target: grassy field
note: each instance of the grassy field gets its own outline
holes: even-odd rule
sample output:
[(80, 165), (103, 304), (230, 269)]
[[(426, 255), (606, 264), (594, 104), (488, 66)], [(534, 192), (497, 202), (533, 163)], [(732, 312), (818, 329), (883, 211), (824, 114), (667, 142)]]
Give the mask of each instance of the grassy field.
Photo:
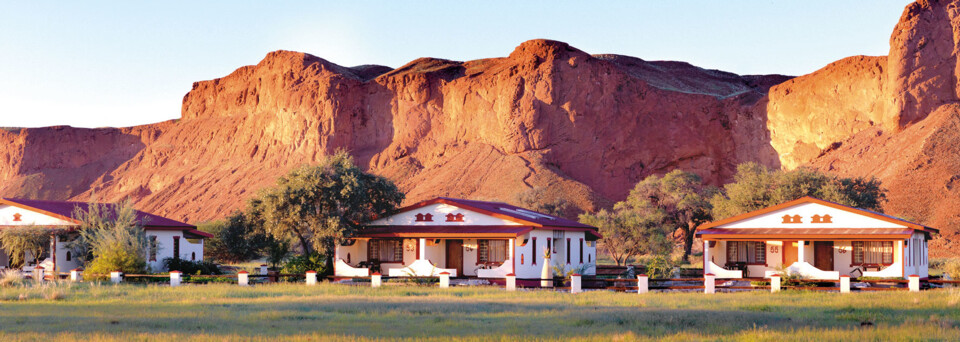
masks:
[(309, 287), (299, 284), (277, 284), (245, 288), (227, 284), (177, 287), (153, 285), (101, 285), (84, 283), (37, 287), (33, 285), (0, 288), (0, 340), (241, 340), (362, 340), (383, 339), (482, 340), (616, 340), (627, 341), (652, 339), (685, 340), (960, 340), (960, 290), (937, 290), (918, 293), (859, 293), (849, 294), (802, 292), (749, 292), (706, 295), (699, 293), (653, 293), (644, 295), (599, 291), (573, 295), (548, 291), (509, 292), (490, 287), (444, 289), (408, 286), (391, 286), (378, 289), (330, 284)]

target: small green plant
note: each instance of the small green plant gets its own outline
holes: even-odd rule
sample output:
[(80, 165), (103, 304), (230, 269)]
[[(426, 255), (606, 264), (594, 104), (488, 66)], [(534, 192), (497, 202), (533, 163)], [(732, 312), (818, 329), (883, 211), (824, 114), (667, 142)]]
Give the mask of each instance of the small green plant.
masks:
[(170, 271), (176, 270), (188, 275), (218, 275), (223, 273), (215, 263), (207, 261), (193, 261), (176, 258), (178, 259), (170, 258), (165, 258), (162, 262), (165, 268)]
[(282, 273), (295, 274), (302, 274), (312, 270), (321, 274), (325, 272), (326, 258), (324, 255), (318, 253), (314, 253), (310, 255), (300, 255), (289, 258), (282, 268)]
[(666, 255), (656, 255), (648, 262), (647, 267), (648, 276), (652, 278), (657, 279), (670, 278), (673, 270), (675, 266)]
[(146, 273), (147, 267), (144, 255), (140, 253), (132, 253), (127, 249), (119, 246), (111, 249), (105, 248), (98, 253), (100, 254), (89, 263), (85, 272), (92, 274), (107, 274), (118, 270), (126, 274), (139, 274)]

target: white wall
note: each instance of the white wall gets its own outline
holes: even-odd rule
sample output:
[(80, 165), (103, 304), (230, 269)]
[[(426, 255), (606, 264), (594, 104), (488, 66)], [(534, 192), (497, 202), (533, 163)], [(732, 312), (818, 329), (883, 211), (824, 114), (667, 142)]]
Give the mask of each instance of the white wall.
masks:
[(146, 232), (147, 237), (153, 236), (157, 236), (157, 253), (155, 261), (149, 260), (149, 251), (145, 252), (147, 257), (148, 265), (153, 272), (161, 272), (166, 270), (163, 266), (163, 260), (167, 258), (173, 258), (173, 252), (174, 236), (180, 237), (180, 258), (184, 260), (192, 260), (193, 253), (196, 253), (195, 261), (199, 261), (203, 260), (203, 245), (202, 240), (195, 244), (188, 241), (183, 235), (183, 231), (161, 230), (154, 230), (148, 229)]
[[(906, 226), (857, 214), (815, 203), (804, 203), (750, 218), (719, 226), (717, 228), (905, 228)], [(811, 223), (813, 215), (830, 215), (832, 223)], [(783, 223), (783, 215), (800, 215), (802, 223)]]
[[(39, 213), (13, 206), (7, 205), (0, 205), (0, 225), (75, 225), (74, 223), (66, 221)], [(14, 221), (15, 217), (15, 214), (21, 214), (20, 221)]]
[[(420, 226), (481, 225), (522, 225), (519, 223), (460, 208), (452, 205), (439, 203), (400, 213), (371, 222), (369, 225), (374, 226), (398, 225), (403, 226), (413, 225)], [(446, 222), (446, 215), (450, 213), (456, 214), (461, 212), (464, 216), (464, 222)], [(417, 222), (415, 215), (428, 213), (433, 214), (433, 222)]]

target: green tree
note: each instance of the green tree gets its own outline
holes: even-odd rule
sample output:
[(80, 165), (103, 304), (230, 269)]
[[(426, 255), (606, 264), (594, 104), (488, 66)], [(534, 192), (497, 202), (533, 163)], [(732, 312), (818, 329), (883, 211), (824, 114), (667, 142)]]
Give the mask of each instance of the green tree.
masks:
[(142, 273), (147, 270), (146, 253), (149, 244), (143, 226), (144, 222), (139, 219), (131, 201), (125, 200), (115, 204), (109, 204), (89, 203), (86, 208), (76, 207), (72, 217), (80, 222), (77, 231), (77, 237), (67, 245), (75, 252), (77, 260), (86, 266), (88, 272), (101, 274), (116, 270), (126, 273)]
[(564, 217), (569, 204), (564, 198), (560, 197), (550, 199), (545, 188), (531, 188), (516, 194), (515, 201), (518, 206), (538, 212), (559, 217)]
[(23, 266), (25, 262), (26, 253), (32, 255), (34, 259), (38, 259), (44, 255), (48, 250), (51, 244), (52, 236), (63, 233), (62, 229), (54, 229), (35, 226), (26, 226), (22, 227), (8, 228), (0, 230), (0, 246), (10, 258), (10, 266), (13, 268), (19, 268)]
[(806, 168), (799, 168), (791, 171), (771, 170), (759, 164), (750, 162), (739, 165), (733, 182), (725, 185), (722, 192), (714, 195), (710, 201), (713, 207), (713, 217), (721, 219), (780, 204), (806, 196), (810, 196), (841, 204), (880, 212), (886, 199), (885, 191), (877, 178), (845, 178)]
[(682, 233), (683, 249), (682, 261), (687, 261), (691, 252), (696, 228), (701, 224), (712, 220), (710, 198), (718, 191), (715, 187), (704, 185), (700, 177), (696, 174), (676, 169), (661, 177), (656, 175), (649, 176), (637, 184), (625, 200), (616, 204), (615, 209), (632, 211), (639, 215), (650, 224), (656, 224), (661, 225), (663, 229), (671, 233), (678, 230)]
[(595, 214), (584, 213), (579, 216), (580, 222), (597, 227), (603, 238), (598, 245), (600, 249), (614, 259), (618, 266), (625, 264), (632, 257), (645, 254), (659, 255), (666, 254), (670, 251), (673, 243), (669, 236), (669, 232), (660, 223), (664, 218), (650, 215), (643, 215), (636, 211), (619, 208), (611, 211), (604, 209)]
[(272, 238), (252, 223), (244, 213), (236, 211), (225, 219), (198, 224), (198, 229), (215, 236), (205, 241), (205, 255), (214, 260), (225, 263), (232, 263), (245, 261), (257, 258), (263, 255), (271, 242)]
[(365, 223), (393, 212), (405, 197), (389, 179), (363, 172), (355, 165), (352, 158), (345, 151), (339, 151), (324, 159), (319, 165), (300, 167), (279, 178), (275, 187), (265, 190), (251, 202), (249, 213), (263, 228), (266, 233), (281, 241), (296, 241), (303, 256), (321, 252), (327, 258), (327, 270), (332, 270), (332, 258), (336, 244), (354, 235)]

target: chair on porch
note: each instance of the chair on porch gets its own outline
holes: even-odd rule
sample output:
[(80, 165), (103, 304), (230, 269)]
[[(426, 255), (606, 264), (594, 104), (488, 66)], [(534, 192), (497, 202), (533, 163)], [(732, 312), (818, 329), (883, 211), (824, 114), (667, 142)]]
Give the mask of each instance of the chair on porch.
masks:
[(747, 263), (745, 262), (729, 262), (725, 264), (725, 268), (729, 270), (738, 270), (742, 272), (742, 276), (745, 278), (749, 278), (748, 271)]

